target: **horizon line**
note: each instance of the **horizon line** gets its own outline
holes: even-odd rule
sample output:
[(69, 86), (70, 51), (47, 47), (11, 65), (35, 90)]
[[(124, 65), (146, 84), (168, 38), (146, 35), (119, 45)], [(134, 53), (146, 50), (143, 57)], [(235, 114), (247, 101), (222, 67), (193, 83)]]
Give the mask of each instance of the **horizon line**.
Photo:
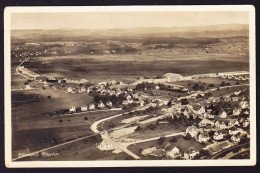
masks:
[(23, 30), (104, 30), (119, 29), (123, 29), (132, 28), (130, 29), (139, 28), (183, 28), (185, 27), (190, 28), (194, 27), (192, 28), (205, 27), (215, 26), (224, 25), (245, 25), (249, 26), (249, 24), (239, 23), (232, 23), (228, 24), (219, 24), (209, 25), (205, 25), (191, 26), (193, 25), (185, 26), (152, 26), (142, 27), (144, 26), (136, 27), (122, 27), (106, 28), (80, 28), (68, 27), (52, 28), (47, 29), (35, 28), (28, 29), (22, 28), (14, 29), (10, 29), (10, 31)]

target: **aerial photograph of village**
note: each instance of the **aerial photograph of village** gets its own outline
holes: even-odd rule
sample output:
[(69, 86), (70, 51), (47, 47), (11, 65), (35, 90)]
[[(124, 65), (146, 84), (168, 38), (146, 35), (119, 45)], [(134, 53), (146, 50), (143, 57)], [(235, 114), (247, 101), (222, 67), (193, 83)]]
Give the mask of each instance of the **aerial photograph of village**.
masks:
[(104, 160), (205, 160), (250, 159), (250, 99), (249, 90), (250, 86), (249, 51), (249, 12), (219, 11), (217, 12), (97, 12), (32, 13), (28, 12), (20, 13), (12, 13), (10, 33), (11, 37), (11, 93), (12, 161), (81, 161)]

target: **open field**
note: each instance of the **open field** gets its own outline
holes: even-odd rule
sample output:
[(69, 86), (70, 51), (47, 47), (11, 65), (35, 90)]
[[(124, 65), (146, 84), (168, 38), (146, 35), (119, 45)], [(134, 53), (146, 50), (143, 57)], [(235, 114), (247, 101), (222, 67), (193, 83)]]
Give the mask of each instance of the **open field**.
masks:
[[(84, 78), (93, 81), (100, 81), (110, 79), (122, 80), (127, 79), (135, 79), (140, 76), (148, 77), (161, 76), (166, 73), (177, 73), (184, 76), (189, 75), (206, 73), (245, 70), (249, 69), (248, 57), (239, 56), (221, 55), (217, 56), (209, 55), (196, 56), (190, 55), (184, 55), (176, 57), (169, 53), (167, 55), (161, 54), (148, 54), (145, 53), (140, 55), (133, 55), (129, 54), (123, 55), (80, 55), (61, 57), (41, 57), (33, 58), (30, 62), (26, 62), (24, 66), (31, 67), (35, 67), (35, 65), (40, 73), (48, 75), (59, 74), (59, 76)], [(41, 63), (45, 61), (45, 65)]]
[[(55, 90), (48, 88), (44, 89), (44, 90), (40, 88), (40, 89), (29, 90), (17, 91), (13, 91), (12, 94), (12, 116), (17, 118), (18, 116), (19, 122), (24, 119), (28, 119), (32, 120), (44, 116), (43, 113), (55, 111), (62, 109), (69, 109), (70, 106), (76, 106), (80, 107), (81, 106), (86, 105), (91, 102), (93, 98), (92, 97), (85, 94), (66, 94), (64, 91), (60, 90)], [(37, 98), (37, 102), (32, 103), (27, 100), (30, 100), (32, 95)], [(49, 100), (48, 96), (52, 96)], [(15, 118), (12, 120), (15, 121)]]

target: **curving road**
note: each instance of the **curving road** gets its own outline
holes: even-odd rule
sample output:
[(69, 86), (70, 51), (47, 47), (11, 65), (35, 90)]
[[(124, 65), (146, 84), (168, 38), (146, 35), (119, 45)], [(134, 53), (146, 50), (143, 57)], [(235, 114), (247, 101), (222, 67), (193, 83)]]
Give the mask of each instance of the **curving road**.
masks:
[(19, 72), (19, 67), (26, 61), (26, 57), (17, 67), (16, 70), (17, 74), (25, 78), (30, 79), (30, 78), (26, 76)]

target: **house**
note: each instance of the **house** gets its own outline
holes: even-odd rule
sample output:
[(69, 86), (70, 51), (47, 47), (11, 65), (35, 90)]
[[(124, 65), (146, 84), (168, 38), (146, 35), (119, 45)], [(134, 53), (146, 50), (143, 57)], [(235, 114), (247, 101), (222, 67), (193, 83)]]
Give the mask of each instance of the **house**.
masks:
[(243, 113), (243, 114), (248, 115), (249, 115), (248, 109), (247, 111), (246, 109)]
[(188, 92), (190, 90), (187, 88), (182, 88), (182, 92)]
[(234, 119), (230, 121), (229, 122), (228, 126), (231, 127), (236, 126), (234, 125), (239, 126), (240, 126), (239, 122), (236, 120)]
[(236, 144), (240, 142), (241, 138), (239, 133), (235, 135), (234, 134), (231, 138), (231, 141)]
[(182, 76), (178, 74), (172, 73), (165, 73), (167, 74), (163, 75), (163, 78), (167, 80), (168, 82), (172, 82), (177, 81), (182, 79)]
[(86, 93), (88, 93), (89, 94), (91, 90), (90, 88), (87, 88)]
[(198, 140), (200, 143), (204, 143), (208, 142), (211, 138), (209, 134), (207, 133), (209, 132), (202, 132), (204, 133), (200, 133), (199, 137), (198, 135)]
[(180, 149), (176, 147), (173, 147), (175, 148), (171, 148), (173, 149), (171, 150), (167, 152), (166, 151), (166, 156), (167, 156), (172, 159), (174, 159), (179, 156), (180, 156)]
[(241, 111), (241, 109), (239, 108), (235, 108), (233, 111), (233, 112), (232, 116), (236, 116), (240, 115)]
[(198, 109), (199, 108), (194, 108), (194, 113), (198, 114), (202, 114), (205, 113), (205, 110), (203, 106), (202, 106)]
[(205, 126), (210, 125), (212, 128), (215, 124), (213, 121), (209, 120), (206, 118), (204, 118), (199, 124), (200, 127), (207, 127)]
[(227, 118), (227, 113), (224, 111), (223, 111), (219, 114), (219, 118)]
[(184, 112), (182, 112), (185, 117), (188, 118), (190, 117), (188, 112), (185, 108), (183, 111)]
[(199, 154), (198, 150), (197, 152), (195, 151), (190, 152), (192, 153), (184, 153), (184, 159), (187, 160), (192, 160), (195, 156)]
[(230, 128), (229, 123), (229, 121), (222, 121), (220, 120), (219, 128), (222, 130), (223, 129), (225, 129)]
[(76, 112), (76, 107), (75, 106), (71, 106), (69, 110), (71, 112)]
[(155, 86), (155, 90), (159, 90), (161, 88), (158, 86), (159, 85)]
[(232, 99), (228, 96), (224, 98), (225, 103), (226, 102), (230, 102), (231, 100)]
[(190, 137), (195, 137), (199, 132), (199, 130), (195, 127), (197, 126), (191, 125), (193, 126), (189, 126), (186, 130), (186, 134), (188, 134), (188, 133), (192, 136)]
[(245, 128), (249, 126), (250, 122), (247, 120), (246, 119), (243, 123), (243, 127)]
[(237, 92), (234, 92), (234, 93), (237, 97), (241, 92), (241, 90)]
[(208, 115), (209, 120), (210, 119), (214, 119), (215, 117), (215, 115), (209, 114)]
[(28, 83), (26, 86), (25, 84), (25, 89), (31, 89), (31, 87)]
[(81, 106), (81, 111), (83, 111), (83, 112), (88, 110), (88, 107), (84, 105), (85, 106)]
[(249, 108), (249, 105), (247, 101), (241, 101), (239, 104), (240, 108), (243, 109)]
[(98, 104), (98, 108), (103, 109), (105, 106), (101, 100)]
[(95, 110), (95, 105), (92, 103), (90, 104), (88, 109), (92, 111)]
[(133, 100), (131, 99), (129, 100), (127, 100), (129, 104), (132, 104), (133, 102)]
[(81, 92), (86, 92), (86, 88), (85, 87), (81, 87), (79, 91), (79, 92), (83, 93)]
[(229, 128), (229, 135), (235, 135), (242, 131), (242, 129), (238, 129), (234, 127), (233, 126), (230, 130)]
[(216, 132), (215, 132), (213, 136), (213, 139), (216, 140), (220, 140), (224, 139), (225, 134), (224, 134), (220, 131)]
[(154, 156), (158, 157), (162, 157), (166, 154), (161, 150), (163, 149), (158, 149), (154, 147), (150, 147), (152, 148), (149, 148), (142, 150), (141, 154), (145, 156), (151, 155)]
[(237, 97), (232, 97), (232, 101), (234, 102), (239, 101), (239, 98)]
[(126, 98), (128, 100), (130, 100), (132, 98), (131, 95), (127, 95)]
[(142, 99), (140, 102), (140, 106), (144, 106), (145, 103)]
[(112, 103), (111, 101), (107, 101), (106, 105), (110, 108), (111, 108), (113, 104)]
[(68, 93), (72, 93), (73, 91), (72, 87), (68, 87), (68, 91), (67, 89)]

